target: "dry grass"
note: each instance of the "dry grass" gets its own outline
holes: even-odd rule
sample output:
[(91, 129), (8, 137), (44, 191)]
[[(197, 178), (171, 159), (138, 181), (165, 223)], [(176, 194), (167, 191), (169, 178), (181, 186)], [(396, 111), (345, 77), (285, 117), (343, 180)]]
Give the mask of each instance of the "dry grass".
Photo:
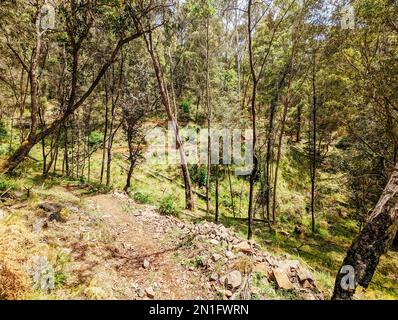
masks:
[(0, 300), (15, 300), (23, 296), (27, 289), (26, 282), (24, 278), (20, 272), (13, 270), (9, 269), (8, 265), (2, 265), (0, 268)]
[(24, 226), (20, 214), (14, 214), (0, 222), (0, 300), (9, 300), (22, 299), (30, 294), (30, 280), (24, 268), (24, 264), (27, 259), (27, 254), (24, 249), (27, 246), (29, 238), (26, 237), (29, 234)]

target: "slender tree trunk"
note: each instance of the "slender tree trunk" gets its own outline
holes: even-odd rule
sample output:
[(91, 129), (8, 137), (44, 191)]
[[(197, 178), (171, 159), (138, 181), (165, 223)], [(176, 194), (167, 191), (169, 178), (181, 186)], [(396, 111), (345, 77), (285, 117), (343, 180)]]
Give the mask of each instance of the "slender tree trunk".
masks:
[(279, 134), (278, 143), (278, 148), (275, 166), (274, 182), (273, 187), (272, 208), (272, 218), (275, 224), (276, 218), (276, 207), (277, 189), (278, 179), (279, 167), (281, 156), (282, 150), (282, 146), (284, 131), (288, 108), (289, 102), (286, 100), (284, 104), (283, 115), (282, 114), (281, 126)]
[(128, 136), (129, 157), (130, 163), (129, 169), (127, 173), (126, 184), (124, 188), (124, 192), (125, 190), (126, 194), (129, 190), (131, 186), (131, 182), (132, 176), (134, 170), (135, 164), (135, 158), (133, 152), (132, 139), (131, 134), (128, 134), (129, 138)]
[(344, 290), (343, 286), (345, 274), (341, 272), (341, 268), (337, 275), (332, 299), (352, 299), (358, 285), (367, 288), (370, 283), (378, 265), (381, 256), (387, 252), (397, 234), (398, 228), (398, 164), (394, 170), (389, 181), (372, 213), (367, 220), (365, 226), (360, 233), (355, 239), (350, 247), (344, 260), (341, 266), (352, 266), (354, 273), (354, 288), (349, 288), (352, 290)]
[(131, 162), (129, 168), (127, 175), (126, 184), (124, 188), (124, 191), (127, 193), (131, 186), (131, 181), (134, 169), (135, 164), (133, 163), (135, 162)]
[(300, 103), (297, 106), (296, 126), (296, 143), (300, 143), (301, 139), (301, 127), (302, 107)]
[(112, 149), (114, 136), (113, 131), (114, 123), (115, 111), (115, 107), (113, 104), (112, 109), (111, 116), (110, 129), (108, 142), (107, 147), (107, 156), (106, 175), (106, 186), (109, 187), (111, 182), (111, 174), (112, 154)]
[(288, 111), (290, 102), (290, 98), (291, 84), (292, 82), (294, 65), (296, 49), (296, 42), (293, 34), (293, 46), (288, 69), (289, 75), (286, 95), (285, 95), (283, 103), (284, 108), (283, 109), (283, 113), (281, 121), (281, 125), (279, 134), (277, 155), (275, 165), (274, 181), (273, 188), (272, 209), (272, 213), (273, 221), (276, 222), (276, 208), (277, 188), (278, 182), (279, 166), (281, 158), (283, 137), (285, 130), (285, 125)]
[(62, 173), (64, 174), (65, 172), (67, 177), (69, 174), (69, 161), (68, 138), (68, 129), (66, 124), (63, 125), (64, 129), (64, 135), (65, 133), (64, 142), (64, 159), (65, 171)]
[(105, 164), (106, 152), (106, 146), (108, 130), (109, 122), (109, 100), (106, 76), (105, 77), (104, 83), (105, 89), (105, 122), (103, 134), (102, 155), (101, 171), (100, 176), (100, 182), (102, 185), (103, 181)]
[(56, 142), (54, 161), (53, 170), (53, 174), (55, 175), (57, 171), (58, 160), (59, 154), (59, 136), (58, 134), (57, 144)]
[(42, 156), (43, 161), (42, 170), (42, 175), (45, 176), (47, 171), (47, 156), (46, 151), (45, 140), (44, 138), (41, 142)]
[(398, 231), (393, 241), (392, 246), (391, 248), (393, 249), (391, 250), (398, 251)]
[(317, 139), (316, 133), (317, 127), (317, 104), (316, 81), (316, 58), (314, 52), (313, 61), (312, 84), (313, 93), (312, 116), (312, 148), (311, 171), (311, 207), (312, 227), (312, 231), (315, 232), (315, 201), (316, 179), (317, 153), (316, 143)]
[(236, 48), (236, 56), (237, 78), (237, 104), (240, 109), (241, 103), (241, 65), (240, 54), (239, 33), (238, 26), (239, 22), (238, 11), (238, 1), (236, 0), (234, 4), (236, 9), (235, 10), (235, 19), (234, 24), (235, 22), (235, 30), (236, 36), (235, 34)]
[(230, 166), (227, 167), (228, 173), (229, 187), (230, 191), (231, 203), (233, 212), (233, 216), (236, 217), (236, 214), (234, 202), (233, 190), (231, 176), (230, 170)]
[(13, 122), (14, 118), (12, 115), (10, 125), (10, 133), (9, 148), (9, 152), (7, 153), (11, 154), (12, 152), (12, 146), (14, 137), (13, 136), (14, 132), (13, 130), (14, 124)]
[(207, 215), (210, 215), (210, 195), (209, 197), (210, 189), (211, 167), (211, 113), (212, 113), (210, 101), (210, 95), (209, 62), (209, 19), (207, 16), (206, 21), (206, 96), (207, 118), (207, 130), (208, 134), (207, 141), (207, 162), (206, 185), (206, 209)]
[[(270, 201), (271, 187), (271, 180), (270, 178), (271, 170), (270, 166), (271, 162), (271, 155), (273, 147), (273, 135), (274, 117), (275, 117), (278, 92), (275, 92), (276, 97), (273, 97), (270, 106), (269, 121), (268, 126), (267, 139), (266, 160), (264, 173), (266, 174), (264, 178), (265, 182), (265, 188), (264, 192), (266, 212), (267, 216), (267, 219), (270, 223), (271, 219)], [(278, 88), (275, 89), (278, 91)]]
[(150, 55), (157, 80), (162, 103), (165, 108), (168, 118), (173, 128), (174, 133), (177, 141), (177, 148), (179, 151), (181, 163), (181, 168), (183, 175), (185, 190), (185, 197), (186, 209), (191, 210), (195, 210), (195, 205), (193, 196), (192, 187), (187, 161), (183, 146), (182, 140), (179, 133), (179, 129), (172, 110), (167, 92), (167, 88), (164, 77), (155, 48), (153, 46), (152, 35), (149, 31), (148, 36), (144, 36), (148, 52)]
[(251, 108), (252, 136), (253, 142), (253, 166), (252, 171), (250, 176), (249, 193), (248, 216), (248, 239), (250, 240), (252, 237), (253, 207), (254, 190), (254, 186), (258, 168), (258, 161), (256, 155), (256, 138), (257, 134), (256, 129), (256, 101), (258, 80), (256, 75), (253, 57), (252, 42), (252, 17), (251, 13), (252, 7), (252, 0), (249, 0), (248, 5), (248, 42), (250, 67), (252, 79), (252, 85)]

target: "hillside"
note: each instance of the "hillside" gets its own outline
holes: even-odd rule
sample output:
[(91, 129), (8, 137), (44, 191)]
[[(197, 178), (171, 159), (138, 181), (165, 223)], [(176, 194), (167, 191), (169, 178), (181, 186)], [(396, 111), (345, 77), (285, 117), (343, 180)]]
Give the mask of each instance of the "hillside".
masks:
[[(0, 284), (3, 299), (228, 299), (328, 299), (331, 295), (335, 269), (356, 231), (356, 226), (350, 228), (343, 219), (340, 226), (331, 228), (325, 223), (321, 233), (300, 235), (294, 233), (294, 226), (288, 222), (280, 224), (273, 233), (256, 231), (256, 240), (248, 243), (244, 234), (246, 222), (232, 219), (230, 214), (222, 215), (222, 224), (217, 225), (200, 209), (194, 214), (184, 210), (182, 202), (169, 203), (169, 212), (161, 211), (163, 199), (177, 199), (183, 188), (169, 180), (140, 172), (135, 181), (131, 199), (123, 192), (98, 193), (95, 186), (86, 183), (70, 181), (55, 177), (43, 179), (38, 175), (32, 179), (3, 180), (2, 191), (8, 186), (3, 195), (7, 200), (2, 204), (0, 222), (2, 269)], [(394, 276), (398, 263), (398, 254), (390, 252), (380, 264), (375, 280), (367, 292), (361, 292), (356, 297), (361, 299), (396, 299), (398, 293)], [(258, 223), (255, 230), (268, 229), (264, 224)], [(26, 191), (22, 186), (29, 187), (29, 197)]]
[[(107, 300), (155, 300), (136, 305), (155, 305), (157, 299), (169, 300), (211, 300), (203, 311), (238, 312), (245, 308), (227, 300), (247, 300), (248, 305), (265, 305), (252, 300), (398, 300), (398, 2), (394, 0), (2, 0), (0, 10), (0, 300)], [(214, 306), (221, 298), (220, 308)]]

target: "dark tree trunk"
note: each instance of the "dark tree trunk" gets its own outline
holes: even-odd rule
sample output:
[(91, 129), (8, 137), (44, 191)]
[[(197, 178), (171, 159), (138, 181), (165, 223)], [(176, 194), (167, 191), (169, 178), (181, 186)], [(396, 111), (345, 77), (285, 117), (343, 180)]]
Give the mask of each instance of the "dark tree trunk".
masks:
[(66, 174), (68, 177), (69, 171), (69, 163), (68, 144), (68, 129), (66, 124), (63, 125), (64, 129), (64, 157), (63, 164), (62, 175)]
[(393, 241), (391, 248), (392, 250), (398, 252), (398, 233), (397, 233)]
[(209, 66), (209, 17), (206, 20), (206, 97), (207, 119), (207, 129), (208, 133), (207, 142), (207, 162), (206, 185), (206, 209), (207, 215), (210, 215), (210, 195), (209, 197), (211, 170), (211, 113), (212, 113), (210, 101), (210, 89)]
[(316, 140), (317, 138), (316, 134), (317, 126), (317, 104), (316, 81), (316, 67), (315, 65), (316, 61), (315, 54), (314, 52), (313, 60), (312, 83), (313, 96), (312, 111), (312, 149), (310, 174), (311, 176), (311, 208), (312, 228), (312, 232), (315, 232), (315, 198), (316, 178), (317, 156)]
[(298, 104), (297, 109), (296, 126), (296, 143), (300, 143), (301, 139), (301, 126), (302, 108), (301, 104)]
[[(109, 121), (109, 101), (107, 83), (105, 78), (104, 84), (105, 82), (105, 121), (103, 134), (102, 155), (101, 171), (100, 176), (100, 182), (102, 185), (103, 181), (106, 155), (106, 144), (108, 131)], [(106, 74), (105, 77), (106, 79)]]
[[(131, 181), (133, 172), (135, 167), (136, 161), (136, 156), (134, 151), (133, 150), (133, 141), (132, 143), (133, 137), (131, 132), (128, 132), (127, 136), (129, 152), (129, 158), (130, 164), (129, 169), (127, 173), (126, 184), (124, 188), (124, 190), (127, 194), (131, 186)], [(138, 149), (140, 147), (137, 147), (136, 151), (137, 151), (138, 154)]]
[(340, 271), (337, 275), (332, 299), (351, 299), (355, 292), (357, 285), (367, 288), (371, 281), (379, 262), (380, 257), (387, 252), (397, 235), (398, 225), (398, 166), (396, 166), (387, 185), (384, 190), (374, 210), (367, 220), (365, 226), (353, 242), (341, 266), (352, 266), (355, 272), (355, 287), (349, 291), (344, 290), (341, 285), (344, 275)]
[(267, 142), (266, 157), (265, 170), (265, 184), (264, 188), (265, 188), (264, 192), (267, 220), (271, 222), (270, 201), (270, 196), (271, 190), (270, 185), (271, 181), (270, 176), (271, 154), (273, 146), (273, 133), (274, 119), (275, 115), (279, 89), (277, 87), (275, 95), (272, 99), (270, 107), (269, 121), (268, 125)]
[(258, 167), (258, 163), (257, 158), (255, 154), (256, 142), (256, 105), (257, 89), (258, 81), (255, 69), (255, 65), (253, 57), (252, 38), (252, 17), (251, 13), (252, 7), (252, 2), (253, 1), (249, 0), (248, 7), (248, 41), (249, 57), (252, 82), (251, 110), (251, 119), (253, 139), (253, 166), (252, 171), (250, 176), (249, 189), (248, 219), (248, 239), (250, 240), (252, 237), (253, 208), (254, 188)]
[[(265, 179), (264, 192), (267, 218), (270, 223), (271, 219), (271, 210), (270, 206), (271, 190), (271, 163), (274, 146), (274, 123), (277, 105), (279, 101), (280, 92), (284, 86), (286, 76), (290, 68), (291, 62), (290, 60), (284, 67), (277, 80), (275, 87), (275, 91), (272, 98), (270, 105), (269, 123), (268, 124), (267, 141), (266, 160), (264, 174), (265, 174), (264, 181)], [(280, 140), (283, 136), (284, 126), (286, 115), (287, 110), (282, 111), (284, 113), (282, 121), (281, 129), (281, 133)], [(272, 221), (275, 222), (275, 211), (273, 207), (272, 212)], [(284, 109), (288, 108), (286, 104)], [(282, 139), (280, 143), (281, 146)], [(280, 157), (280, 153), (278, 156)]]
[(286, 120), (289, 103), (286, 97), (286, 101), (284, 103), (284, 108), (281, 122), (281, 126), (278, 141), (278, 148), (275, 166), (274, 183), (273, 188), (272, 209), (272, 217), (274, 224), (276, 220), (276, 206), (277, 190), (279, 170), (279, 166), (282, 152), (282, 146), (284, 131)]
[(228, 172), (229, 188), (231, 200), (232, 209), (233, 213), (233, 216), (236, 217), (236, 213), (235, 209), (234, 200), (233, 190), (231, 176), (230, 169), (229, 165), (227, 168)]

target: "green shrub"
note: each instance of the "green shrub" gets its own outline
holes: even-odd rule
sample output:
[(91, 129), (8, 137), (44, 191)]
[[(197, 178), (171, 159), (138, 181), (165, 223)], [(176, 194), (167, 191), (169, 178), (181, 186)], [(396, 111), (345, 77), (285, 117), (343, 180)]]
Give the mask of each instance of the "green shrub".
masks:
[(6, 138), (7, 134), (6, 126), (5, 126), (4, 122), (0, 121), (0, 141), (1, 141)]
[(0, 175), (0, 191), (13, 190), (17, 189), (17, 186), (15, 182), (9, 178), (2, 175)]
[(103, 139), (103, 135), (102, 133), (97, 131), (94, 131), (90, 133), (88, 140), (89, 145), (92, 147), (96, 145), (102, 141)]
[(135, 192), (133, 198), (136, 202), (144, 204), (148, 204), (153, 202), (152, 199), (151, 195), (146, 193), (140, 192)]
[(201, 187), (206, 185), (207, 168), (204, 166), (192, 165), (194, 166), (190, 167), (190, 173), (192, 181), (196, 183)]
[(67, 266), (70, 261), (70, 257), (66, 253), (60, 252), (57, 253), (55, 264), (54, 267), (54, 283), (55, 287), (60, 287), (65, 284), (67, 283), (68, 275), (67, 270)]
[(178, 217), (179, 215), (179, 211), (177, 207), (175, 199), (171, 196), (166, 196), (168, 197), (163, 198), (160, 204), (159, 211), (161, 214), (168, 215), (172, 215)]
[(181, 109), (182, 109), (184, 113), (189, 114), (190, 110), (190, 101), (186, 99), (182, 101), (181, 105)]
[(5, 144), (0, 144), (0, 155), (4, 155), (2, 156), (10, 154), (10, 147), (8, 143), (3, 143)]
[(198, 268), (203, 266), (204, 264), (204, 258), (201, 256), (196, 256), (191, 262), (194, 267)]

